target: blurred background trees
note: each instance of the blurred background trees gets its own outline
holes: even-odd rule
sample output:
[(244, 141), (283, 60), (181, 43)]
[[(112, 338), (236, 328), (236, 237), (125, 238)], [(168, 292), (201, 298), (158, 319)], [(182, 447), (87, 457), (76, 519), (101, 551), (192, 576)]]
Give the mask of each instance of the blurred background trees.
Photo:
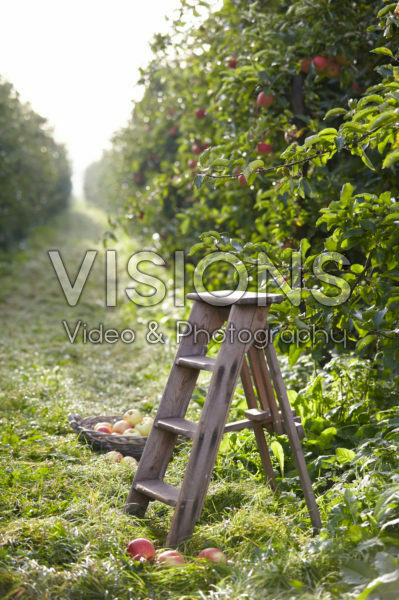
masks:
[(46, 125), (46, 120), (37, 114), (26, 104), (22, 104), (12, 84), (0, 79), (0, 248), (7, 249), (16, 241), (24, 237), (33, 226), (40, 224), (67, 205), (71, 190), (71, 173), (65, 148), (55, 142), (50, 131)]

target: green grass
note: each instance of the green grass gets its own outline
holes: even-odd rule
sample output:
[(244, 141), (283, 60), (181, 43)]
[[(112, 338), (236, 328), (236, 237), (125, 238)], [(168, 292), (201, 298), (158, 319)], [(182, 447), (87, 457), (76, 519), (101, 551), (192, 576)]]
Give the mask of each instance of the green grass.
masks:
[[(191, 559), (183, 568), (167, 569), (152, 565), (135, 565), (124, 551), (130, 538), (142, 536), (151, 538), (158, 549), (164, 546), (172, 510), (159, 503), (151, 503), (145, 519), (138, 520), (121, 512), (134, 473), (128, 466), (107, 464), (103, 456), (77, 441), (66, 420), (70, 411), (88, 415), (122, 411), (133, 405), (153, 413), (159, 401), (175, 350), (167, 321), (163, 326), (171, 343), (151, 346), (145, 342), (146, 321), (160, 316), (160, 309), (137, 309), (123, 297), (123, 285), (119, 289), (120, 301), (117, 309), (105, 309), (102, 240), (107, 224), (103, 213), (79, 205), (35, 232), (22, 248), (1, 261), (0, 419), (0, 512), (1, 516), (0, 597), (14, 599), (212, 599), (216, 600), (240, 598), (263, 599), (397, 598), (399, 490), (397, 394), (382, 381), (371, 387), (366, 371), (373, 366), (343, 360), (324, 372), (325, 388), (321, 397), (316, 386), (291, 398), (303, 407), (308, 438), (305, 448), (326, 529), (314, 539), (285, 438), (279, 438), (285, 453), (286, 475), (276, 496), (264, 485), (251, 432), (228, 436), (222, 448), (201, 519), (193, 535), (181, 549), (187, 557), (194, 557), (208, 544), (225, 549), (230, 565), (217, 567)], [(67, 306), (47, 256), (48, 248), (59, 248), (73, 273), (87, 248), (96, 248), (100, 251), (79, 305)], [(93, 327), (102, 321), (109, 327), (137, 329), (137, 341), (131, 345), (69, 344), (61, 320), (83, 320)], [(283, 358), (284, 375), (291, 389), (298, 391), (312, 375), (312, 366), (303, 358), (293, 374)], [(188, 444), (180, 444), (167, 475), (171, 481), (178, 482), (189, 452)], [(134, 248), (134, 243), (122, 236), (118, 243), (121, 275), (124, 279), (124, 260)], [(195, 418), (204, 396), (206, 374), (198, 387), (190, 414)], [(170, 321), (183, 314), (174, 310), (168, 297), (161, 310)], [(239, 389), (233, 413), (240, 416), (242, 393)], [(383, 580), (367, 596), (363, 590), (381, 576)], [(353, 449), (348, 459), (337, 448)]]

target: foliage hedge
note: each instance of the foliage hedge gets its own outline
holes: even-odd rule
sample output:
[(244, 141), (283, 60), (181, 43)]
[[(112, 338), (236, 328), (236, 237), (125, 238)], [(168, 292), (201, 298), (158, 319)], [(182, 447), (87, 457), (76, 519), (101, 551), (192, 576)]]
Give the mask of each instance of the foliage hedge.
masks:
[(46, 120), (37, 114), (26, 104), (21, 103), (17, 93), (11, 84), (0, 79), (0, 248), (8, 248), (11, 244), (25, 236), (31, 227), (44, 221), (67, 204), (71, 189), (70, 176), (70, 169), (64, 147), (56, 143), (46, 125)]
[[(399, 152), (399, 90), (398, 43), (399, 7), (396, 3), (336, 0), (261, 1), (225, 0), (221, 9), (213, 12), (207, 2), (183, 2), (169, 35), (155, 37), (153, 44), (154, 58), (141, 73), (144, 97), (136, 104), (130, 123), (114, 137), (113, 149), (97, 167), (97, 175), (86, 183), (89, 191), (96, 180), (110, 207), (123, 207), (124, 218), (140, 232), (158, 232), (164, 251), (191, 247), (192, 261), (217, 250), (232, 252), (245, 264), (253, 276), (253, 287), (264, 286), (255, 275), (263, 252), (277, 265), (282, 276), (267, 283), (268, 290), (279, 285), (290, 298), (274, 311), (274, 334), (293, 365), (305, 347), (323, 361), (327, 350), (341, 349), (332, 341), (305, 342), (300, 348), (284, 343), (282, 335), (289, 328), (308, 331), (313, 326), (329, 331), (347, 331), (347, 348), (380, 360), (381, 373), (397, 375), (399, 359), (398, 324), (399, 235), (398, 166)], [(321, 288), (312, 271), (317, 254), (337, 251), (347, 257), (347, 263), (328, 261), (329, 275), (344, 276), (348, 296), (344, 304), (321, 305), (311, 294)], [(294, 250), (302, 253), (302, 302), (296, 302), (298, 291), (290, 292), (288, 272)], [(222, 287), (233, 284), (231, 271), (221, 271), (219, 262), (217, 271), (209, 268), (209, 286)], [(338, 293), (334, 279), (327, 277), (322, 287), (331, 298)]]

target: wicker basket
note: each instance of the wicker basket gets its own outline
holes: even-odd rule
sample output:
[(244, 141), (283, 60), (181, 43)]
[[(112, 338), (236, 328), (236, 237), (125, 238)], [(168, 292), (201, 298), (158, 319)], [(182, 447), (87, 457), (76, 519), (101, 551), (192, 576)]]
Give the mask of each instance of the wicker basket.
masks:
[(99, 422), (109, 422), (113, 424), (117, 421), (122, 419), (122, 415), (104, 415), (93, 417), (89, 417), (83, 418), (79, 415), (68, 414), (68, 419), (72, 428), (78, 435), (80, 439), (84, 439), (90, 446), (97, 450), (106, 451), (116, 450), (125, 456), (131, 456), (138, 459), (141, 457), (147, 438), (148, 437), (137, 437), (122, 435), (114, 435), (96, 431), (92, 428)]

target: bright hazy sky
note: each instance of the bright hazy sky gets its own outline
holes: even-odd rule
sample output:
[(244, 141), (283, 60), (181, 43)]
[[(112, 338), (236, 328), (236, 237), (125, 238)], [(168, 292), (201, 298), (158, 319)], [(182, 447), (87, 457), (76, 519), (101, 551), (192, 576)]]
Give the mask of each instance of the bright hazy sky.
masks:
[(74, 191), (79, 194), (84, 170), (90, 163), (99, 158), (113, 132), (125, 124), (131, 112), (133, 97), (139, 98), (140, 91), (133, 88), (139, 76), (138, 67), (146, 65), (150, 57), (149, 43), (154, 33), (168, 31), (165, 15), (171, 15), (181, 3), (177, 0), (0, 0), (0, 74), (14, 84), (24, 101), (29, 101), (35, 111), (47, 118), (54, 128), (56, 140), (66, 144), (74, 169)]

